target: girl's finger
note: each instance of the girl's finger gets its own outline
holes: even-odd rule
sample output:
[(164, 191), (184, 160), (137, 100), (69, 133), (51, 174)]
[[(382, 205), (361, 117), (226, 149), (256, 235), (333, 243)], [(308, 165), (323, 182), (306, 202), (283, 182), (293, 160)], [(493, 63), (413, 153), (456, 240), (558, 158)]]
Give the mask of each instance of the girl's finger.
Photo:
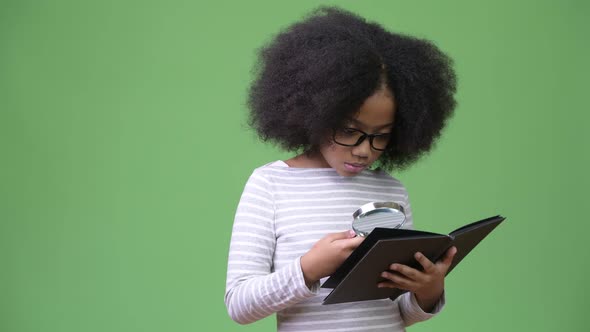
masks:
[(395, 273), (385, 272), (384, 272), (380, 275), (384, 278), (387, 279), (392, 282), (398, 286), (400, 286), (396, 288), (407, 289), (408, 289), (414, 286), (414, 284), (413, 280), (407, 278), (401, 275)]
[(377, 287), (380, 288), (394, 288), (411, 291), (408, 289), (402, 286), (390, 281), (384, 281), (386, 282), (381, 282), (377, 284)]
[(451, 265), (453, 258), (457, 252), (457, 248), (454, 246), (450, 248), (449, 248), (446, 253), (442, 261), (442, 262), (447, 268)]
[(346, 239), (335, 240), (345, 249), (350, 249), (352, 250), (359, 246), (364, 240), (366, 238), (359, 236), (357, 236), (352, 238)]
[(421, 272), (408, 266), (400, 264), (390, 264), (390, 269), (401, 274), (409, 279), (416, 280), (420, 279), (421, 273)]
[(422, 253), (418, 252), (415, 255), (416, 260), (421, 264), (424, 269), (425, 272), (429, 272), (431, 270), (435, 267), (434, 263), (433, 263), (425, 256)]
[(328, 242), (332, 242), (337, 240), (346, 239), (352, 238), (356, 236), (355, 232), (352, 230), (342, 231), (344, 232), (331, 233), (329, 234), (324, 237)]

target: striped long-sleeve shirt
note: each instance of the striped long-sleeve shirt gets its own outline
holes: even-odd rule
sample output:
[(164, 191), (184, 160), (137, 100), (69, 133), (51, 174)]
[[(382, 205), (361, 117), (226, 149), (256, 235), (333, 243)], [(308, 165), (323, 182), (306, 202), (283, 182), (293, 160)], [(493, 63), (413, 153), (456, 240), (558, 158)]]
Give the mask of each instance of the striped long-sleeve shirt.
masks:
[(278, 331), (404, 331), (406, 326), (428, 319), (440, 311), (444, 305), (444, 294), (431, 313), (426, 313), (419, 307), (413, 294), (406, 293), (393, 301), (388, 299), (329, 305), (322, 305), (322, 301), (331, 291), (319, 287), (325, 278), (314, 284), (311, 289), (306, 286), (300, 264), (300, 258), (320, 239), (327, 234), (351, 229), (353, 212), (363, 204), (378, 201), (394, 201), (402, 204), (406, 213), (406, 222), (403, 228), (413, 228), (412, 217), (406, 189), (400, 182), (384, 172), (367, 170), (353, 177), (342, 177), (332, 168), (291, 168), (280, 160), (257, 168), (247, 181), (236, 212), (232, 233), (228, 262), (225, 301), (229, 314), (234, 321), (244, 324), (253, 322), (277, 312)]

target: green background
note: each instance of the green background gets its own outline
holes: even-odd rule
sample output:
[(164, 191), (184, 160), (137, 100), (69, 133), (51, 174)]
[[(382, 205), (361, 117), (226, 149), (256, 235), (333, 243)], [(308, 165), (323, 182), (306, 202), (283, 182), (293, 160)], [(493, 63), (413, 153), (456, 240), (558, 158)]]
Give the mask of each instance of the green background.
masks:
[[(244, 1), (207, 3), (198, 1), (0, 1), (0, 332), (40, 331), (274, 331), (274, 317), (243, 327), (229, 319), (223, 301), (227, 252), (234, 212), (244, 183), (254, 167), (290, 155), (260, 141), (246, 126), (246, 93), (257, 50), (277, 32), (317, 6), (317, 1)], [(454, 59), (459, 80), (458, 109), (432, 153), (404, 172), (393, 173), (409, 188), (417, 228), (445, 233), (468, 222), (500, 213), (509, 218), (447, 278), (447, 307), (440, 316), (410, 328), (414, 331), (583, 331), (588, 324), (588, 219), (586, 215), (589, 160), (588, 145), (588, 40), (590, 7), (587, 1), (342, 1), (334, 2), (390, 29), (433, 40)]]

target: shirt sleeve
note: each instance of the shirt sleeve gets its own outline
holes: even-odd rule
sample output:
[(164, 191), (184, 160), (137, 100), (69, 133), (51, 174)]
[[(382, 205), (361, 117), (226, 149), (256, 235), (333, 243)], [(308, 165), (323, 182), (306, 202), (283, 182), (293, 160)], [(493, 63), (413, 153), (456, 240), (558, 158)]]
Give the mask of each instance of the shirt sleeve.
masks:
[[(431, 312), (427, 313), (420, 307), (414, 293), (408, 292), (403, 294), (396, 300), (398, 304), (402, 318), (406, 327), (414, 324), (418, 322), (426, 321), (440, 312), (444, 308), (445, 302), (445, 290)], [(414, 229), (412, 212), (407, 193), (406, 191), (404, 202), (404, 206), (406, 217), (406, 223), (403, 228)]]
[(241, 324), (246, 324), (254, 322), (311, 297), (315, 296), (319, 290), (319, 283), (315, 283), (311, 289), (306, 286), (300, 263), (300, 257), (296, 258), (292, 263), (274, 272), (273, 259), (276, 241), (274, 222), (274, 200), (272, 192), (272, 182), (259, 170), (255, 170), (248, 180), (239, 202), (234, 221), (229, 250), (226, 282), (225, 303), (230, 317), (235, 321)]

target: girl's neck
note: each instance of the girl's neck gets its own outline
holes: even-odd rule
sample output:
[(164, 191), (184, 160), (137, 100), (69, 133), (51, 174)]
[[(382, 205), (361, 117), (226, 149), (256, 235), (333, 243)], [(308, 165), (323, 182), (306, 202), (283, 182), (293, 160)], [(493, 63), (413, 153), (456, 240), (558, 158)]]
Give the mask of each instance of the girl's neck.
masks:
[(303, 153), (284, 161), (289, 167), (300, 168), (328, 168), (332, 167), (328, 164), (320, 153)]

